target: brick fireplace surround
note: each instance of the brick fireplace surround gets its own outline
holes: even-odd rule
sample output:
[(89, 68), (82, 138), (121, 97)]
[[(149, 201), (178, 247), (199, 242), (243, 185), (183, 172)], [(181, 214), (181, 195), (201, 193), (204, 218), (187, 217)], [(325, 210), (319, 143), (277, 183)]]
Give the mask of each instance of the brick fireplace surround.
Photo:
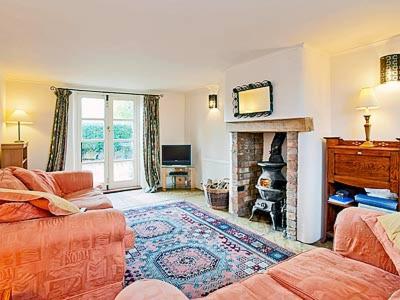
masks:
[(261, 173), (261, 168), (256, 164), (263, 159), (264, 133), (287, 132), (287, 156), (285, 160), (287, 163), (287, 212), (286, 216), (287, 224), (287, 239), (296, 240), (297, 232), (297, 193), (298, 171), (298, 134), (302, 132), (313, 131), (313, 123), (312, 118), (306, 117), (304, 118), (281, 119), (257, 121), (231, 122), (227, 122), (227, 128), (231, 135), (231, 158), (230, 162), (231, 172), (231, 177), (229, 207), (230, 212), (236, 215), (245, 217), (249, 216), (253, 205), (258, 196), (258, 192), (255, 187), (257, 180)]

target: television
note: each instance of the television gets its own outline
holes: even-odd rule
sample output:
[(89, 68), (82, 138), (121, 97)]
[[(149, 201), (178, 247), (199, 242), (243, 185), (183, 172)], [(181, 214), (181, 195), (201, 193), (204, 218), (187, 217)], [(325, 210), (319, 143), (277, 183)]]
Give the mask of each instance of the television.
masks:
[(177, 166), (184, 165), (191, 165), (191, 145), (162, 145), (162, 165), (168, 165), (166, 166), (177, 165)]

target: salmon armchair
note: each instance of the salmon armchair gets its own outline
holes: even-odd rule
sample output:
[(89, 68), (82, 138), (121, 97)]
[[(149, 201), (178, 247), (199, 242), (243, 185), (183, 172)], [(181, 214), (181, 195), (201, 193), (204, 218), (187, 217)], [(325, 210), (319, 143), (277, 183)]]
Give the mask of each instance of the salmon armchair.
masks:
[[(93, 187), (93, 178), (91, 172), (62, 172), (46, 173), (42, 171), (38, 172), (41, 176), (49, 175), (48, 180), (53, 178), (54, 188), (61, 196), (81, 207), (89, 208), (86, 212), (63, 216), (46, 217), (21, 221), (0, 223), (0, 294), (11, 291), (12, 299), (94, 299), (98, 300), (113, 299), (123, 287), (125, 267), (125, 250), (133, 247), (134, 237), (132, 230), (127, 228), (124, 216), (122, 212), (112, 208), (111, 202), (104, 196), (100, 190)], [(33, 187), (40, 187), (37, 183), (28, 181), (24, 178), (20, 177), (16, 168), (3, 169), (3, 176), (0, 182), (0, 187), (19, 189), (23, 188), (33, 190)], [(25, 171), (19, 170), (26, 175)], [(38, 178), (31, 174), (33, 178)]]

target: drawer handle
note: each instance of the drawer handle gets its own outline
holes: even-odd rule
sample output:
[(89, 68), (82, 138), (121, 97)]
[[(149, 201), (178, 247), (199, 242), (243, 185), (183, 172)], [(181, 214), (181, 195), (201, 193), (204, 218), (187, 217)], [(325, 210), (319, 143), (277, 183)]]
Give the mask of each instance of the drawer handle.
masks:
[(362, 155), (362, 153), (363, 152), (359, 151), (358, 150), (357, 155)]

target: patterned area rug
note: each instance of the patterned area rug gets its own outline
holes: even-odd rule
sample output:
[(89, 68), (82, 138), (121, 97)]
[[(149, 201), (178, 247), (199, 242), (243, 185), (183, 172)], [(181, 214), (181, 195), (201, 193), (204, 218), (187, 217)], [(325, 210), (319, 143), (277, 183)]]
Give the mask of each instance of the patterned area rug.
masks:
[(261, 237), (230, 223), (193, 205), (186, 202), (178, 202), (129, 210), (124, 212), (128, 223), (136, 232), (136, 241), (135, 248), (126, 253), (127, 270), (125, 274), (125, 284), (144, 278), (150, 278), (159, 279), (172, 284), (177, 287), (190, 298), (194, 298), (204, 296), (213, 291), (227, 285), (240, 280), (258, 272), (262, 272), (271, 266), (290, 257), (294, 254)]

